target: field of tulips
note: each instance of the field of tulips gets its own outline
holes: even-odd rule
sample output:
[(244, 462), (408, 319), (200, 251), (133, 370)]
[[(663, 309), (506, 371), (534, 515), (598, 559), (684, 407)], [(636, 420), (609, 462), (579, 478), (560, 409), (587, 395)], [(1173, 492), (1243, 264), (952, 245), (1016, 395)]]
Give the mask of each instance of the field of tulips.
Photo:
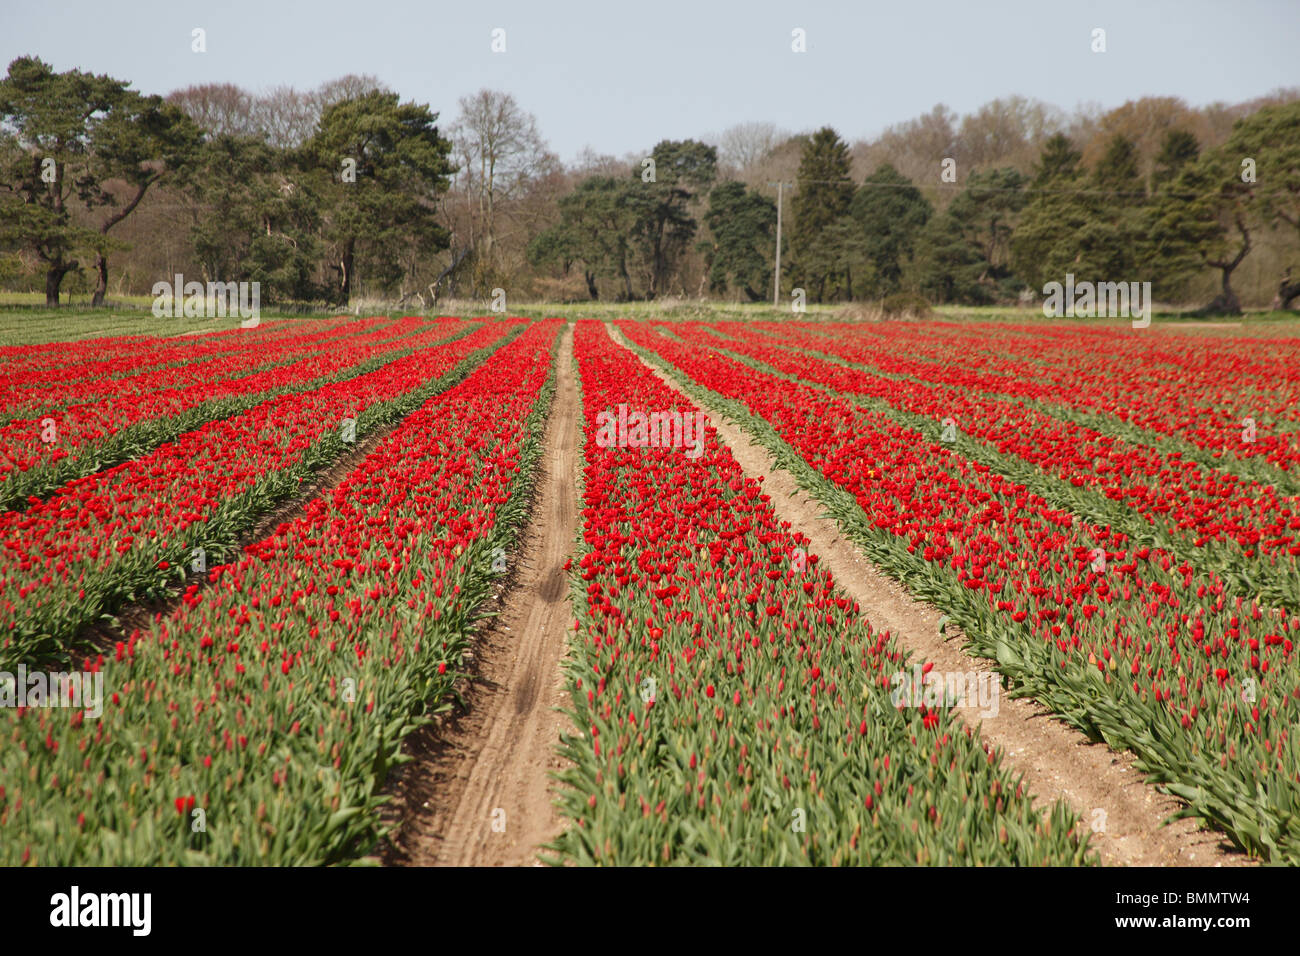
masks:
[(781, 527), (757, 481), (747, 478), (711, 429), (698, 459), (674, 448), (604, 447), (597, 440), (599, 414), (623, 404), (644, 409), (693, 411), (594, 322), (579, 322), (574, 348), (586, 421), (583, 544), (574, 565), (575, 636), (570, 664), (570, 689), (578, 734), (565, 740), (564, 813), (572, 822), (553, 849), (565, 860), (611, 864), (1079, 863), (1089, 858), (1072, 816), (1060, 805), (1036, 811), (1018, 782), (946, 708), (894, 707), (890, 698), (891, 676), (909, 665), (888, 635), (878, 634), (805, 549), (806, 542)]
[[(953, 385), (936, 386), (920, 381), (880, 376), (857, 364), (852, 367), (807, 354), (733, 327), (723, 328), (733, 338), (725, 344), (694, 326), (677, 330), (687, 342), (714, 345), (775, 372), (847, 395), (908, 427), (931, 430), (942, 442), (945, 422), (950, 424), (947, 443), (969, 457), (1043, 495), (1045, 499), (1093, 522), (1120, 530), (1137, 543), (1165, 549), (1231, 581), (1236, 593), (1272, 604), (1300, 608), (1300, 510), (1271, 484), (1239, 478), (1184, 459), (1178, 452), (1163, 452), (962, 387), (959, 374), (946, 373)], [(861, 351), (860, 345), (827, 345), (836, 354)]]
[(868, 365), (876, 373), (998, 395), (1110, 435), (1178, 453), (1182, 457), (1246, 478), (1271, 483), (1290, 494), (1300, 493), (1300, 351), (1294, 338), (1233, 338), (1226, 348), (1207, 338), (1163, 333), (1158, 342), (1116, 336), (1113, 330), (952, 324), (903, 329), (893, 325), (873, 330), (857, 326), (846, 336), (843, 326), (798, 327), (790, 324), (762, 323), (753, 328), (787, 344), (821, 350)]
[[(339, 482), (229, 564), (212, 568), (209, 587), (191, 582), (174, 610), (87, 663), (102, 674), (111, 696), (100, 720), (84, 720), (81, 713), (32, 708), (4, 712), (0, 751), (0, 864), (318, 864), (350, 860), (374, 847), (386, 771), (400, 761), (402, 739), (446, 704), (476, 607), (490, 585), (493, 549), (509, 546), (525, 513), (528, 485), (541, 451), (539, 438), (551, 392), (552, 349), (560, 322), (515, 326), (502, 345), (503, 328), (486, 328), (457, 344), (415, 353), (403, 373), (381, 378), (366, 396), (422, 394), (419, 386), (479, 344), (501, 345), (459, 384), (425, 402)], [(314, 440), (306, 419), (329, 427), (343, 398), (296, 423), (294, 446)], [(147, 558), (166, 549), (153, 541)], [(248, 474), (271, 466), (254, 461)]]
[(333, 328), (335, 335), (355, 333), (386, 324), (384, 319), (369, 319), (350, 328), (343, 322), (324, 320), (273, 326), (268, 323), (255, 331), (233, 330), (202, 337), (181, 336), (143, 350), (138, 339), (102, 339), (92, 343), (61, 343), (59, 348), (40, 346), (15, 346), (0, 348), (0, 359), (4, 360), (5, 373), (0, 385), (0, 414), (6, 419), (111, 396), (123, 381), (144, 382), (140, 376), (177, 370), (165, 384), (173, 388), (182, 383), (186, 365), (195, 373), (189, 381), (202, 381), (207, 377), (202, 363), (251, 355), (268, 346), (278, 346), (292, 339), (303, 340)]
[[(994, 660), (1004, 694), (1034, 697), (1087, 737), (1136, 754), (1138, 770), (1255, 859), (1300, 865), (1300, 420), (1300, 339), (967, 322), (888, 323), (580, 320), (570, 326), (583, 440), (570, 491), (582, 518), (568, 566), (571, 606), (562, 671), (569, 724), (556, 740), (555, 796), (562, 821), (540, 858), (561, 864), (1094, 865), (1099, 845), (1074, 809), (1030, 792), (1015, 764), (948, 702), (897, 701), (899, 675), (930, 671), (847, 594), (712, 428), (668, 430), (702, 413), (734, 419), (811, 493), (861, 553), (963, 631), (971, 653)], [(529, 546), (560, 471), (542, 466), (564, 320), (339, 317), (165, 338), (130, 336), (0, 349), (0, 865), (308, 865), (374, 862), (388, 832), (392, 776), (412, 732), (449, 710), (479, 671), (468, 664), (505, 551)], [(12, 702), (11, 673), (86, 670), (103, 680), (102, 711)], [(500, 592), (518, 602), (538, 599), (517, 581)], [(646, 361), (676, 377), (682, 393), (661, 382)]]
[[(136, 457), (207, 422), (232, 416), (279, 395), (307, 391), (356, 376), (402, 356), (433, 339), (467, 333), (471, 326), (449, 318), (432, 331), (425, 322), (370, 320), (353, 329), (344, 324), (294, 335), (248, 332), (249, 338), (229, 340), (215, 356), (212, 348), (192, 349), (186, 360), (132, 373), (130, 355), (110, 364), (119, 368), (107, 378), (76, 379), (38, 389), (20, 385), (23, 378), (39, 374), (45, 382), (62, 377), (45, 368), (7, 376), (15, 402), (5, 411), (9, 419), (0, 426), (0, 509), (21, 508), (74, 479)], [(161, 350), (169, 360), (184, 348)], [(151, 349), (147, 361), (159, 358)], [(418, 331), (421, 340), (407, 340)]]
[[(1293, 732), (1300, 714), (1300, 666), (1292, 649), (1299, 621), (1295, 604), (1263, 597), (1294, 596), (1293, 557), (1255, 566), (1246, 553), (1224, 560), (1171, 532), (1163, 547), (1146, 543), (1133, 520), (1096, 522), (1076, 500), (1038, 490), (1057, 464), (1038, 457), (1035, 476), (1018, 464), (1035, 460), (1012, 454), (1009, 437), (945, 442), (942, 431), (955, 390), (928, 406), (897, 379), (884, 391), (865, 374), (787, 351), (785, 359), (742, 336), (684, 328), (661, 330), (628, 322), (619, 327), (634, 342), (686, 374), (701, 397), (734, 415), (814, 492), (869, 557), (963, 627), (974, 651), (993, 659), (1021, 693), (1035, 696), (1082, 731), (1139, 755), (1141, 769), (1187, 803), (1184, 813), (1212, 823), (1253, 854), (1272, 860), (1300, 863), (1300, 747)], [(1268, 507), (1287, 520), (1296, 513), (1296, 501), (1265, 488)], [(963, 408), (973, 429), (987, 427), (972, 410), (989, 407), (975, 399)], [(1262, 587), (1262, 568), (1277, 568), (1278, 592)], [(1091, 451), (1116, 447), (1099, 441)], [(1026, 429), (1042, 424), (1020, 419)]]
[(450, 383), (443, 377), (480, 350), (498, 344), (507, 327), (497, 322), (445, 343), (446, 329), (436, 325), (411, 337), (409, 353), (388, 354), (375, 370), (307, 391), (282, 394), (235, 416), (209, 423), (126, 463), (71, 482), (45, 501), (0, 515), (0, 534), (7, 542), (0, 561), (0, 665), (46, 657), (70, 650), (80, 630), (129, 601), (159, 596), (191, 567), (200, 548), (205, 562), (217, 563), (259, 517), (292, 494), (303, 479), (335, 459), (349, 442), (399, 418)]

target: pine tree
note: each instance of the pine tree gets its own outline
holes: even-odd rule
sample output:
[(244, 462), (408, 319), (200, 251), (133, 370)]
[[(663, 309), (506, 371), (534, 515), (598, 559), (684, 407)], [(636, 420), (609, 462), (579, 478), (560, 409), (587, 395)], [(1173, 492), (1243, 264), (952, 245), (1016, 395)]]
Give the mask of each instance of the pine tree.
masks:
[(1032, 196), (1011, 239), (1011, 258), (1013, 269), (1034, 287), (1040, 287), (1049, 281), (1058, 281), (1076, 265), (1077, 251), (1073, 246), (1072, 235), (1088, 225), (1088, 211), (1080, 201), (1082, 187), (1080, 165), (1081, 156), (1066, 135), (1057, 133), (1045, 141), (1032, 184)]
[(1172, 182), (1185, 165), (1196, 160), (1199, 154), (1199, 144), (1194, 134), (1183, 129), (1172, 129), (1165, 132), (1160, 149), (1155, 158), (1151, 193), (1157, 193), (1164, 185)]
[(1078, 176), (1081, 156), (1065, 134), (1058, 132), (1045, 141), (1039, 163), (1035, 166), (1034, 188), (1043, 188), (1053, 183), (1074, 181)]
[(918, 249), (912, 272), (919, 290), (932, 302), (979, 305), (989, 302), (991, 297), (989, 286), (981, 281), (986, 275), (987, 262), (964, 232), (962, 224), (948, 211), (931, 219), (918, 235)]
[(655, 146), (651, 156), (655, 164), (654, 181), (645, 181), (639, 168), (633, 170), (634, 202), (639, 214), (634, 236), (643, 256), (649, 265), (649, 284), (645, 298), (652, 299), (665, 292), (677, 258), (695, 234), (698, 225), (690, 210), (691, 204), (709, 188), (716, 177), (717, 148), (692, 140), (678, 141), (664, 140)]
[[(1248, 192), (1250, 205), (1258, 221), (1269, 226), (1286, 226), (1300, 235), (1300, 101), (1266, 107), (1238, 121), (1222, 150), (1231, 161), (1233, 179)], [(1277, 304), (1286, 309), (1300, 294), (1300, 277), (1293, 278), (1289, 267), (1279, 286)]]
[(1115, 135), (1109, 142), (1091, 177), (1092, 187), (1097, 190), (1119, 194), (1130, 194), (1143, 192), (1138, 166), (1136, 149), (1132, 141), (1124, 135)]
[(774, 201), (746, 187), (743, 183), (733, 181), (716, 186), (710, 195), (709, 208), (704, 219), (712, 234), (712, 240), (704, 244), (703, 248), (709, 267), (709, 281), (711, 289), (716, 292), (725, 291), (730, 283), (739, 287), (751, 301), (765, 300), (772, 275), (772, 256), (776, 218), (776, 207)]
[(1030, 202), (1012, 239), (1012, 260), (1016, 271), (1037, 287), (1072, 274), (1079, 280), (1097, 282), (1135, 281), (1138, 277), (1136, 248), (1140, 240), (1144, 201), (1141, 186), (1132, 142), (1121, 136), (1114, 137), (1096, 168), (1087, 177), (1080, 171), (1078, 154), (1064, 136), (1056, 135), (1046, 142), (1033, 187), (1037, 192)]
[(850, 208), (850, 215), (858, 228), (863, 250), (872, 270), (871, 294), (881, 296), (898, 291), (904, 266), (912, 255), (917, 235), (931, 216), (932, 206), (911, 181), (889, 164), (884, 164), (867, 178), (854, 195)]
[(1148, 213), (1145, 263), (1155, 282), (1167, 289), (1178, 289), (1187, 278), (1209, 267), (1220, 271), (1221, 290), (1211, 302), (1197, 311), (1201, 314), (1241, 314), (1241, 304), (1231, 284), (1232, 275), (1252, 249), (1252, 220), (1255, 216), (1250, 189), (1236, 176), (1235, 155), (1227, 146), (1208, 152), (1194, 162), (1185, 164), (1176, 180), (1156, 194)]
[(1018, 285), (1011, 268), (1011, 238), (1029, 198), (1024, 191), (1028, 178), (1013, 168), (1007, 168), (976, 171), (969, 178), (965, 188), (952, 202), (946, 211), (972, 248), (976, 249), (983, 264), (978, 280), (987, 286), (985, 296), (995, 299), (1000, 291), (1013, 293)]
[(797, 177), (797, 188), (792, 204), (794, 219), (791, 235), (793, 259), (792, 274), (810, 286), (810, 297), (815, 301), (823, 301), (829, 283), (833, 286), (840, 278), (832, 264), (840, 258), (837, 241), (843, 231), (830, 228), (842, 217), (848, 213), (854, 191), (848, 147), (832, 128), (826, 127), (817, 131), (805, 142)]
[(0, 130), (12, 132), (10, 149), (6, 149), (0, 168), (0, 244), (30, 251), (45, 270), (46, 306), (58, 307), (64, 277), (82, 267), (79, 254), (108, 251), (102, 235), (80, 224), (73, 216), (74, 203), (99, 204), (111, 197), (90, 164), (104, 120), (130, 95), (125, 82), (76, 70), (59, 73), (38, 58), (22, 57), (11, 62), (7, 76), (0, 78)]

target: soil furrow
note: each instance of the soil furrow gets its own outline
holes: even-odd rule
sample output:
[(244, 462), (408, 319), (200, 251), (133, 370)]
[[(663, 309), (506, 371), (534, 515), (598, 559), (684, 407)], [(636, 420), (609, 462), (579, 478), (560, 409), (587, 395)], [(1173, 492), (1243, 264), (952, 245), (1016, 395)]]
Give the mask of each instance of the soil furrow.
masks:
[(468, 664), (475, 678), (452, 714), (418, 733), (406, 748), (413, 761), (399, 770), (394, 789), (400, 822), (385, 862), (398, 865), (528, 865), (536, 863), (538, 846), (553, 839), (563, 826), (550, 792), (549, 773), (561, 766), (555, 749), (567, 720), (560, 711), (565, 701), (561, 665), (571, 624), (564, 567), (577, 533), (577, 443), (582, 432), (572, 360), (572, 327), (566, 329), (557, 355), (556, 392), (545, 434), (547, 452), (540, 464), (529, 523), (522, 532), (507, 584), (497, 597), (498, 612), (476, 643), (474, 660)]

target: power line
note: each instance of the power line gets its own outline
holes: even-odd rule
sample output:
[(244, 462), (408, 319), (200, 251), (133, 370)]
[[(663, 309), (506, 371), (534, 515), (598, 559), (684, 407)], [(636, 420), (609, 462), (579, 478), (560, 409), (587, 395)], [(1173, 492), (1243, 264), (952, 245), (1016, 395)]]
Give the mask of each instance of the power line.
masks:
[[(979, 192), (1003, 192), (1036, 195), (1066, 195), (1112, 197), (1147, 199), (1163, 197), (1188, 200), (1218, 195), (1223, 187), (1202, 192), (1148, 192), (1141, 190), (1119, 190), (1095, 188), (1056, 188), (1027, 186), (997, 186), (974, 183), (920, 183), (909, 181), (904, 183), (856, 182), (852, 180), (822, 180), (798, 179), (794, 182), (785, 182), (784, 186), (794, 189), (802, 185), (824, 185), (841, 186), (855, 190), (859, 188), (906, 189), (973, 190)], [(1267, 192), (1250, 189), (1251, 196), (1266, 198), (1292, 194), (1288, 189), (1278, 189)], [(644, 184), (650, 186), (666, 185), (677, 189), (676, 182), (663, 182), (651, 181)], [(781, 183), (769, 181), (765, 185), (778, 187), (780, 193)], [(1257, 184), (1242, 182), (1243, 187)], [(1235, 179), (1229, 185), (1237, 185)]]
[[(1070, 189), (1025, 186), (1021, 187), (1002, 187), (965, 183), (888, 183), (868, 182), (856, 183), (851, 180), (805, 180), (785, 184), (794, 188), (803, 185), (838, 185), (850, 188), (915, 189), (936, 189), (971, 190), (987, 192), (1009, 192), (1030, 194), (1086, 195), (1127, 197), (1144, 199), (1165, 196), (1182, 199), (1191, 199), (1216, 195), (1220, 190), (1195, 193), (1181, 192), (1155, 193), (1088, 188)], [(1266, 193), (1251, 193), (1267, 197), (1289, 194), (1287, 190), (1280, 189)], [(768, 186), (778, 185), (769, 181)], [(1251, 186), (1255, 184), (1242, 183)]]

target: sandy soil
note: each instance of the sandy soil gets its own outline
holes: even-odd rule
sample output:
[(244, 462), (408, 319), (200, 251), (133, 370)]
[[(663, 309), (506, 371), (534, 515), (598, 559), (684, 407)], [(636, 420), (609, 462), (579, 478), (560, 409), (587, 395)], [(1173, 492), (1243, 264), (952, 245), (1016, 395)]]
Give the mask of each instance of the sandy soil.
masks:
[(557, 359), (557, 388), (545, 435), (546, 450), (535, 488), (530, 518), (514, 555), (508, 583), (496, 594), (497, 615), (476, 641), (473, 660), (468, 664), (473, 680), (453, 714), (416, 734), (405, 749), (415, 760), (400, 769), (393, 789), (398, 826), (385, 862), (391, 865), (534, 865), (538, 846), (558, 836), (563, 824), (551, 800), (549, 773), (562, 766), (555, 750), (568, 719), (558, 710), (565, 703), (562, 662), (572, 622), (564, 564), (574, 547), (579, 515), (576, 499), (578, 442), (581, 431), (576, 385), (572, 365), (572, 327), (565, 331)]

